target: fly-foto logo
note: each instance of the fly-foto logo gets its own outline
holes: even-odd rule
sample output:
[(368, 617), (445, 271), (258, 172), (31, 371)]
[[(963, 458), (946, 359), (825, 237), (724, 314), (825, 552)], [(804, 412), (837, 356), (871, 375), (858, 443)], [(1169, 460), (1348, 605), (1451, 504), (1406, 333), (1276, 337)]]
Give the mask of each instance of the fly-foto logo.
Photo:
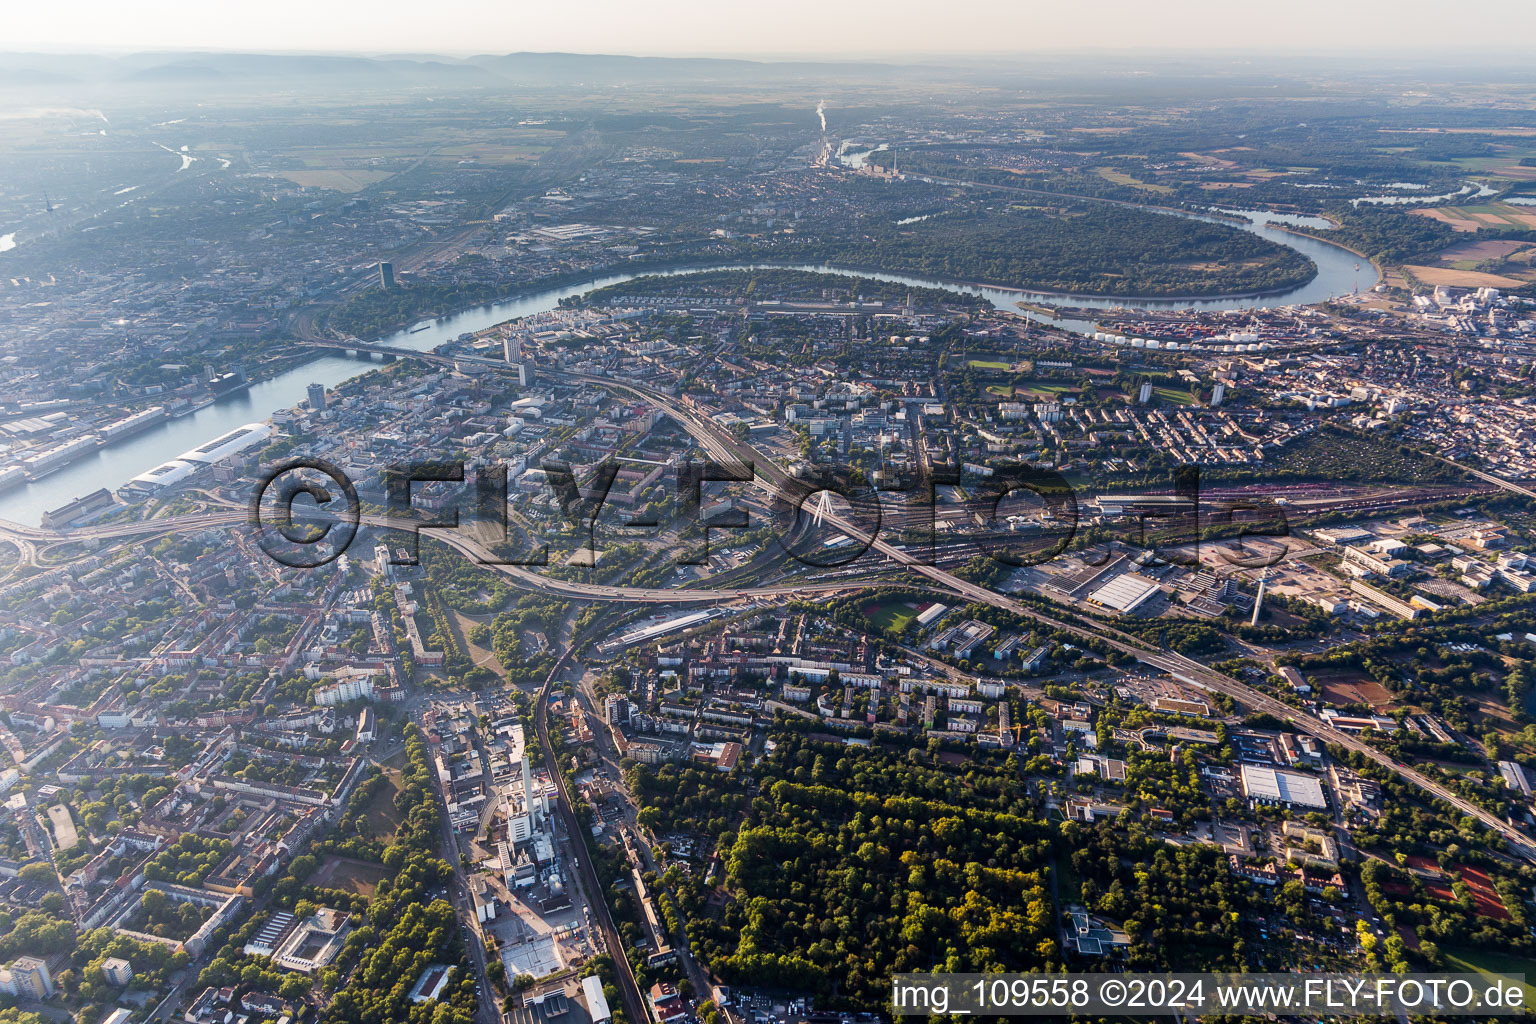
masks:
[[(1204, 545), (1230, 566), (1258, 569), (1277, 563), (1284, 546), (1252, 544), (1255, 539), (1289, 537), (1285, 507), (1266, 497), (1202, 500), (1198, 467), (1177, 468), (1170, 493), (1092, 508), (1061, 473), (1018, 465), (984, 474), (939, 470), (874, 483), (856, 466), (813, 466), (769, 482), (751, 462), (684, 460), (672, 465), (672, 485), (661, 499), (637, 508), (632, 495), (621, 503), (613, 491), (624, 467), (613, 458), (585, 468), (547, 459), (517, 489), (531, 498), (544, 494), (569, 528), (572, 564), (595, 564), (602, 530), (620, 531), (627, 540), (664, 531), (684, 542), (678, 564), (703, 564), (723, 535), (764, 529), (786, 557), (814, 569), (847, 567), (871, 551), (888, 554), (896, 547), (907, 564), (935, 565), (941, 557), (983, 556), (1013, 567), (1039, 565), (1104, 537), (1148, 549), (1165, 562), (1198, 566)], [(483, 564), (548, 566), (551, 546), (510, 522), (506, 466), (427, 461), (389, 466), (382, 471), (381, 513), (366, 522), (407, 534), (391, 551), (391, 564), (416, 564), (421, 531), (476, 529), (491, 542), (470, 551)], [(320, 459), (292, 459), (271, 468), (259, 478), (250, 503), (250, 520), (263, 551), (286, 567), (307, 568), (328, 564), (347, 550), (364, 522), (358, 488), (340, 467)]]

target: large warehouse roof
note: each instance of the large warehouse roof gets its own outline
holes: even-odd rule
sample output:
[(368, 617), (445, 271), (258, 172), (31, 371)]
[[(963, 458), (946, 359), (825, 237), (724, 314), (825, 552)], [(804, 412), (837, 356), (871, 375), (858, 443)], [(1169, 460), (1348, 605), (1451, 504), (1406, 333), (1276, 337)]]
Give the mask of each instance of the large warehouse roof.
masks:
[(1130, 613), (1159, 591), (1159, 587), (1154, 581), (1134, 573), (1128, 573), (1116, 577), (1090, 594), (1089, 600), (1122, 613)]
[(229, 432), (179, 456), (180, 461), (203, 463), (216, 463), (270, 437), (273, 429), (268, 425), (261, 423), (250, 423)]
[(611, 1018), (611, 1013), (603, 991), (601, 979), (595, 976), (590, 976), (582, 980), (583, 994), (587, 1003), (588, 1014), (594, 1024), (598, 1024)]
[(155, 490), (172, 486), (192, 475), (199, 467), (191, 463), (180, 460), (171, 460), (133, 478), (126, 487), (132, 490)]
[(1265, 766), (1244, 764), (1241, 768), (1243, 791), (1249, 798), (1260, 801), (1314, 809), (1325, 809), (1327, 805), (1319, 778), (1308, 775), (1275, 769)]

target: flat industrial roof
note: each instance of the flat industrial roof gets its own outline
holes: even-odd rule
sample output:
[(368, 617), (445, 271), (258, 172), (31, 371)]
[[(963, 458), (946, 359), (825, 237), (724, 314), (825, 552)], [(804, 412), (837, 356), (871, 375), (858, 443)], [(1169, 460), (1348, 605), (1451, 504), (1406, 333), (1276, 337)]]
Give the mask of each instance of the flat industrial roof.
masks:
[(603, 991), (601, 979), (596, 976), (590, 976), (582, 979), (583, 994), (585, 998), (590, 1018), (594, 1022), (600, 1022), (611, 1018), (611, 1012)]
[(1279, 770), (1265, 766), (1244, 764), (1241, 768), (1243, 790), (1250, 798), (1311, 808), (1323, 809), (1327, 806), (1320, 779), (1300, 773)]
[(1128, 573), (1116, 577), (1097, 589), (1089, 596), (1090, 600), (1120, 612), (1129, 612), (1138, 607), (1160, 589), (1154, 581), (1134, 573)]

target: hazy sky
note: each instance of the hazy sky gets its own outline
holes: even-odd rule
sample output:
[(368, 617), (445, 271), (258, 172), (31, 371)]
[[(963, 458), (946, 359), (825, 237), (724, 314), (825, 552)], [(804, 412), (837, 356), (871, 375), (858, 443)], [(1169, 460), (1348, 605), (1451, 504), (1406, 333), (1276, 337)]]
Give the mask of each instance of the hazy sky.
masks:
[(0, 48), (61, 50), (190, 49), (477, 53), (525, 50), (657, 54), (890, 56), (933, 53), (1160, 48), (1299, 52), (1437, 50), (1448, 56), (1467, 57), (1479, 46), (1509, 49), (1536, 38), (1536, 1), (1484, 0), (1468, 11), (1473, 19), (1447, 33), (1439, 29), (1458, 20), (1457, 8), (1440, 0), (1289, 0), (1282, 4), (1222, 0), (761, 0), (325, 0), (9, 0), (0, 16)]

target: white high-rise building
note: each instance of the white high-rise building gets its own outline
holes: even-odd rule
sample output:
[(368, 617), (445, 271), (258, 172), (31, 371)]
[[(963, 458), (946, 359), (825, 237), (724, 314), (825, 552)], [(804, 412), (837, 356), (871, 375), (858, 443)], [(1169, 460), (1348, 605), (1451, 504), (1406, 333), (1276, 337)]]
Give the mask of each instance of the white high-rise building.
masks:
[(375, 696), (375, 689), (372, 675), (358, 675), (315, 689), (313, 699), (316, 704), (322, 706), (333, 706), (359, 700), (372, 700)]
[(525, 810), (531, 813), (533, 809), (531, 763), (525, 755), (521, 764), (523, 801)]

